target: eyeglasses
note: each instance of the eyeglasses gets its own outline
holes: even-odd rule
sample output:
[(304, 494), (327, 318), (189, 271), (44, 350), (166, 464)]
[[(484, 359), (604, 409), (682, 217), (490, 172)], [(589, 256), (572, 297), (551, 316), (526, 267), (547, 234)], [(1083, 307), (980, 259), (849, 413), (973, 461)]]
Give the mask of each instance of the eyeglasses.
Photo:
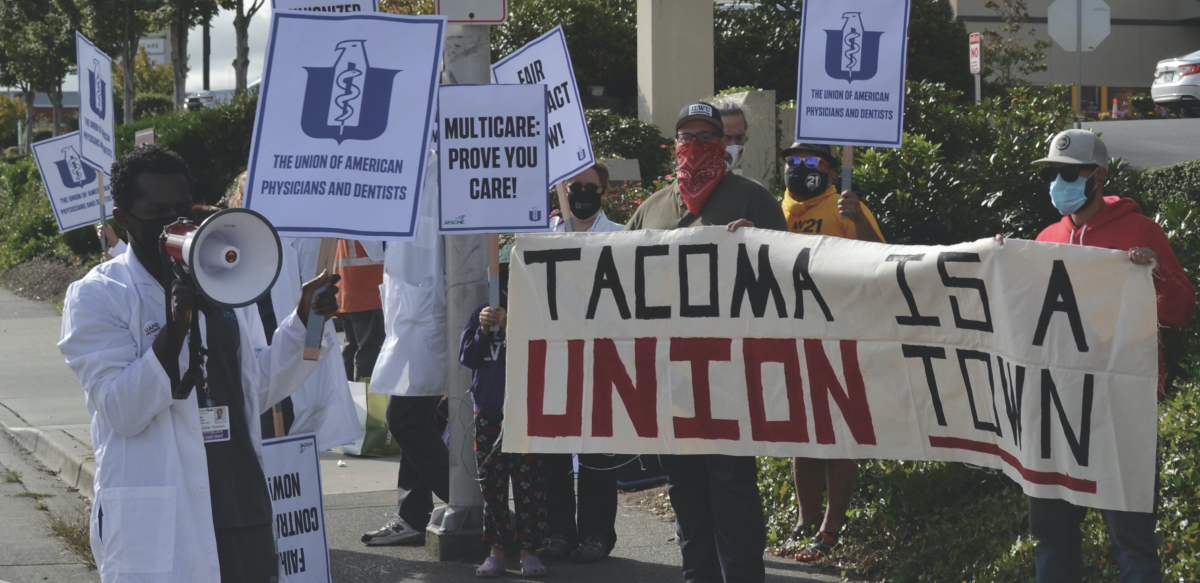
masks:
[(710, 142), (721, 136), (713, 132), (708, 132), (706, 131), (693, 134), (691, 133), (676, 133), (676, 140), (681, 143), (688, 143), (694, 139), (698, 139), (703, 142)]
[(823, 160), (819, 157), (802, 157), (790, 156), (784, 158), (788, 167), (794, 167), (802, 164), (809, 168), (818, 168)]
[(1082, 170), (1094, 170), (1098, 167), (1094, 165), (1084, 166), (1068, 165), (1060, 167), (1045, 167), (1040, 172), (1041, 178), (1047, 182), (1052, 182), (1060, 175), (1065, 182), (1074, 182), (1079, 178)]
[(602, 194), (600, 186), (594, 183), (571, 182), (568, 186), (569, 191), (574, 194), (580, 194), (585, 193), (589, 195)]

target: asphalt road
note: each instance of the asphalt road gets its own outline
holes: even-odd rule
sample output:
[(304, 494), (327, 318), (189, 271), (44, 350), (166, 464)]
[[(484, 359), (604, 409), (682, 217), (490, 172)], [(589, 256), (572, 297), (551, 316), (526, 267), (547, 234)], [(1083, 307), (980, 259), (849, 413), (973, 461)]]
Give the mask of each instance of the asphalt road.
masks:
[(1200, 159), (1200, 117), (1187, 119), (1131, 120), (1096, 122), (1085, 122), (1082, 127), (1100, 133), (1111, 157), (1120, 157), (1129, 163), (1132, 168), (1141, 169), (1172, 165), (1188, 161)]

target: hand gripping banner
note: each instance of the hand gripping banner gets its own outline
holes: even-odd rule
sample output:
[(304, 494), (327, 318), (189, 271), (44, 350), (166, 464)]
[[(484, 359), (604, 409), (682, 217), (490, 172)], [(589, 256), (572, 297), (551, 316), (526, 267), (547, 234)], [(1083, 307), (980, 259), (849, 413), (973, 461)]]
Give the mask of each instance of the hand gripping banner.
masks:
[(711, 454), (954, 461), (1001, 469), (1031, 494), (1106, 509), (1150, 511), (1155, 471), (1157, 343), (1155, 296), (1149, 269), (1131, 264), (1125, 252), (1013, 240), (1001, 245), (989, 239), (945, 247), (888, 245), (750, 229), (731, 233), (713, 228), (602, 234), (519, 235), (511, 264), (505, 447), (509, 452)]

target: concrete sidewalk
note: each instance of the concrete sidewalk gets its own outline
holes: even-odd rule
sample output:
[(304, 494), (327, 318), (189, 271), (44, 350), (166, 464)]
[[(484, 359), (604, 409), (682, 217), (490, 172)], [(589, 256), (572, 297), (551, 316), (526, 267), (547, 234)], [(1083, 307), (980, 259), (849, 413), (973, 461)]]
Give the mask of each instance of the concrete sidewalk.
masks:
[[(64, 486), (78, 488), (81, 494), (91, 497), (95, 466), (90, 436), (90, 421), (80, 384), (56, 348), (62, 322), (53, 305), (20, 298), (0, 287), (0, 395), (0, 426), (47, 468), (57, 473)], [(358, 540), (361, 533), (378, 527), (395, 515), (396, 458), (360, 458), (343, 455), (336, 450), (320, 454), (332, 570), (336, 581), (390, 582), (409, 581), (474, 581), (474, 562), (439, 563), (431, 561), (421, 546), (365, 547)], [(595, 565), (580, 566), (569, 563), (550, 563), (551, 577), (566, 577), (573, 581), (681, 581), (680, 558), (673, 525), (640, 508), (622, 505), (617, 518), (618, 543), (611, 558)], [(841, 578), (790, 561), (767, 556), (767, 581), (833, 582)], [(510, 560), (508, 579), (519, 578), (517, 561)]]

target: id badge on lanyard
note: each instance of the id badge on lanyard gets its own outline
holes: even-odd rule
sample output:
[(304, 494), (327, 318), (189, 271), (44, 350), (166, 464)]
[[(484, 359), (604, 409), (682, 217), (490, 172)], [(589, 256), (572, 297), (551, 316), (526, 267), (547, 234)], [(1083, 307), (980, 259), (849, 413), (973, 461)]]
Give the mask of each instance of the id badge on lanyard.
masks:
[(199, 409), (201, 432), (205, 443), (228, 441), (231, 438), (229, 408), (228, 406), (217, 406), (208, 391), (207, 382), (205, 388), (205, 395), (202, 401), (204, 406)]

